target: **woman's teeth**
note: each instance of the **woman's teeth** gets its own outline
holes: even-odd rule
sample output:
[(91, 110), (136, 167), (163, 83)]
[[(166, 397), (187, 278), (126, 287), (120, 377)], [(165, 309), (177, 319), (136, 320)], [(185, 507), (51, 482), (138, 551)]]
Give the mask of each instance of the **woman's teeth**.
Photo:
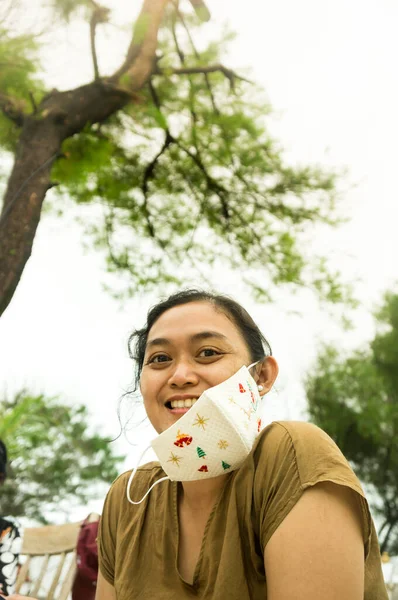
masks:
[(197, 398), (191, 398), (189, 399), (179, 400), (175, 400), (171, 401), (171, 407), (172, 409), (177, 408), (191, 408), (193, 405), (197, 400)]

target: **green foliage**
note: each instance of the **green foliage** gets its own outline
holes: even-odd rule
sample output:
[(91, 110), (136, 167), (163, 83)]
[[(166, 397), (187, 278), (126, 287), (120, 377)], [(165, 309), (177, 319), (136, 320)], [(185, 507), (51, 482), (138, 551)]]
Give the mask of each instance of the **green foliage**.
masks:
[(123, 458), (114, 455), (107, 439), (91, 431), (88, 412), (85, 406), (67, 406), (57, 399), (40, 396), (31, 396), (25, 392), (21, 392), (12, 400), (0, 400), (0, 437), (8, 446), (10, 465), (10, 475), (2, 488), (0, 500), (0, 514), (29, 518), (45, 523), (51, 511), (64, 512), (67, 516), (75, 505), (83, 505), (90, 499), (101, 495), (117, 475), (117, 465)]
[[(152, 87), (142, 90), (140, 103), (131, 104), (101, 127), (100, 136), (92, 129), (64, 143), (66, 159), (62, 158), (54, 168), (53, 178), (62, 184), (57, 190), (74, 198), (80, 203), (100, 204), (105, 207), (104, 225), (90, 228), (97, 247), (107, 248), (109, 271), (126, 275), (127, 293), (143, 291), (159, 285), (185, 285), (198, 277), (195, 267), (217, 263), (243, 269), (254, 294), (270, 297), (272, 285), (288, 284), (312, 286), (323, 299), (333, 302), (350, 301), (348, 290), (340, 284), (338, 275), (330, 272), (324, 259), (306, 255), (303, 233), (314, 223), (337, 224), (335, 182), (336, 176), (317, 167), (291, 167), (284, 162), (281, 150), (268, 133), (265, 124), (270, 109), (262, 94), (254, 85), (236, 80), (232, 91), (230, 81), (221, 72), (209, 73), (207, 83), (203, 74), (180, 76), (171, 74), (171, 67), (178, 65), (179, 57), (170, 30), (165, 29), (162, 33), (159, 51), (162, 57), (158, 64), (163, 74), (152, 79)], [(178, 28), (185, 65), (219, 64), (221, 50), (228, 41), (228, 34), (219, 44), (211, 43), (197, 57)], [(266, 286), (254, 288), (259, 269), (265, 274)], [(172, 136), (171, 144), (165, 144), (168, 135)]]
[(334, 439), (346, 457), (353, 465), (360, 479), (377, 491), (381, 504), (374, 506), (375, 513), (383, 517), (385, 537), (381, 544), (383, 549), (396, 554), (398, 550), (398, 390), (398, 295), (390, 293), (385, 296), (383, 305), (376, 315), (379, 329), (369, 347), (354, 352), (348, 357), (343, 357), (337, 348), (325, 347), (321, 353), (314, 369), (307, 379), (308, 410), (312, 420)]
[[(87, 230), (95, 247), (105, 251), (108, 271), (121, 276), (119, 295), (148, 291), (160, 285), (164, 288), (197, 283), (198, 274), (205, 278), (213, 266), (238, 269), (256, 297), (271, 299), (274, 286), (288, 286), (293, 291), (301, 286), (313, 288), (321, 299), (336, 303), (351, 301), (350, 289), (342, 285), (339, 273), (332, 273), (325, 258), (313, 256), (308, 241), (308, 231), (321, 222), (334, 227), (340, 222), (336, 207), (336, 174), (308, 165), (293, 167), (287, 164), (279, 146), (266, 129), (271, 110), (261, 90), (228, 71), (186, 75), (174, 73), (175, 69), (204, 67), (221, 63), (233, 36), (226, 30), (221, 39), (204, 43), (204, 38), (195, 30), (202, 25), (195, 14), (178, 19), (171, 2), (159, 38), (156, 73), (130, 104), (99, 125), (88, 123), (85, 129), (63, 143), (63, 156), (53, 166), (52, 179), (59, 184), (53, 197), (56, 213), (63, 194), (80, 204), (100, 206), (103, 219), (87, 219)], [(81, 9), (90, 5), (84, 0), (53, 0), (52, 7), (59, 19), (88, 19), (88, 13)], [(29, 61), (21, 76), (21, 98), (27, 101), (34, 72), (33, 48), (26, 47), (23, 54)], [(132, 47), (138, 47), (149, 26), (145, 17), (135, 26)], [(15, 143), (15, 126), (7, 123), (2, 139)], [(120, 77), (119, 85), (128, 85), (129, 74)], [(203, 265), (208, 273), (200, 273)], [(12, 53), (7, 61), (12, 64)]]
[(52, 174), (55, 180), (61, 182), (67, 187), (71, 189), (82, 190), (86, 189), (89, 184), (92, 177), (100, 170), (107, 167), (111, 160), (115, 147), (111, 140), (99, 135), (89, 127), (85, 131), (66, 140), (63, 146), (63, 156), (56, 164), (53, 170)]
[(0, 90), (7, 95), (11, 95), (17, 98), (24, 99), (28, 97), (28, 93), (41, 91), (41, 85), (38, 78), (38, 74), (40, 67), (38, 61), (37, 44), (33, 36), (24, 35), (22, 36), (11, 36), (10, 33), (4, 30), (0, 30), (0, 53), (1, 59), (0, 82)]
[[(35, 98), (36, 102), (40, 101), (43, 91), (43, 86), (39, 77), (40, 67), (37, 44), (33, 36), (26, 35), (14, 36), (4, 29), (0, 29), (0, 93), (15, 98), (24, 107), (26, 112), (31, 112), (31, 97)], [(19, 131), (15, 124), (4, 116), (0, 110), (0, 148), (14, 152)]]

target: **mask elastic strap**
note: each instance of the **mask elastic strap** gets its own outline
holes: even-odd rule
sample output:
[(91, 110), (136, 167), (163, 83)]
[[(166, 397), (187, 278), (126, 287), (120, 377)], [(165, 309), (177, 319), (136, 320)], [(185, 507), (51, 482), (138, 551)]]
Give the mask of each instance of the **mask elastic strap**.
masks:
[(257, 360), (247, 367), (248, 371), (249, 370), (254, 366), (260, 362), (260, 360)]
[(144, 450), (138, 459), (136, 465), (131, 474), (128, 481), (127, 487), (127, 491), (126, 495), (129, 502), (135, 505), (141, 504), (149, 493), (155, 486), (163, 481), (170, 479), (168, 476), (162, 478), (156, 481), (148, 490), (141, 500), (136, 502), (131, 499), (130, 494), (130, 487), (133, 479), (136, 473), (140, 463), (143, 457), (148, 450), (152, 445), (148, 445)]

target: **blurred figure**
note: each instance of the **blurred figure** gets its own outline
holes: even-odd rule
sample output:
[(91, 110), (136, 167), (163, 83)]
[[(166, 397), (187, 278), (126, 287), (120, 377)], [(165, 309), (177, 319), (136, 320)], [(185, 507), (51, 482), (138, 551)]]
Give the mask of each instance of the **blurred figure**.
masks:
[[(22, 544), (21, 536), (18, 527), (12, 518), (8, 517), (4, 517), (0, 515), (0, 594), (9, 595), (14, 591), (18, 569), (18, 559)], [(0, 485), (4, 484), (7, 474), (7, 450), (5, 445), (0, 439)]]
[(0, 598), (3, 598), (7, 600), (37, 600), (37, 599), (30, 597), (26, 596), (22, 596), (18, 594), (13, 594), (10, 596), (2, 596), (0, 593)]

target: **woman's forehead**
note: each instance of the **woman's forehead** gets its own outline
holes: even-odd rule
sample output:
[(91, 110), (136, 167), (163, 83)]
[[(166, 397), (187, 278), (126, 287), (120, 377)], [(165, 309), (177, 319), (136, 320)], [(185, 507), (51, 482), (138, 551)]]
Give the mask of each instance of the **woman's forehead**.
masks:
[(237, 327), (225, 313), (215, 309), (214, 306), (207, 302), (193, 302), (174, 307), (169, 309), (162, 314), (152, 327), (148, 336), (148, 344), (155, 338), (175, 338), (183, 336), (188, 338), (204, 332), (215, 332), (232, 341), (242, 337)]

